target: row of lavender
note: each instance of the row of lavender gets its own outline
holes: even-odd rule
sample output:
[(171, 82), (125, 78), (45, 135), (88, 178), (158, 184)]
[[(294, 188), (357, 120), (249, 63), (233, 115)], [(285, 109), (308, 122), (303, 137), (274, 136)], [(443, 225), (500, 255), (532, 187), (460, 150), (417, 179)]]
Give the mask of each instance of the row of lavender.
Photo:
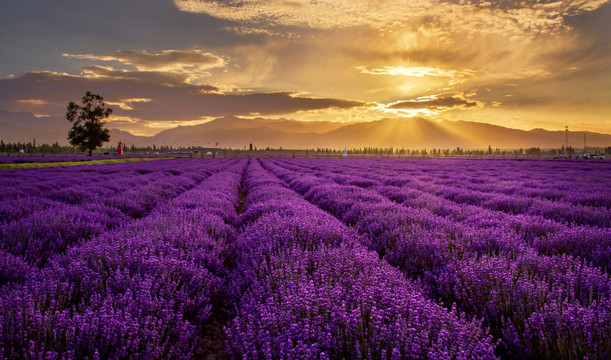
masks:
[(420, 292), (419, 287), (407, 280), (395, 269), (359, 244), (360, 236), (353, 230), (308, 202), (263, 168), (257, 160), (253, 160), (246, 171), (243, 191), (245, 195), (244, 210), (237, 223), (240, 229), (231, 252), (234, 266), (229, 279), (229, 295), (235, 311), (227, 327), (227, 349), (231, 357), (238, 359), (394, 359), (417, 358), (440, 359), (479, 359), (494, 358), (493, 345), (477, 323), (468, 321), (426, 299)]
[[(514, 173), (506, 174), (502, 170), (518, 164), (527, 182), (529, 166), (537, 165), (537, 171), (547, 172), (547, 177), (556, 175), (553, 169), (541, 169), (551, 163), (471, 162), (443, 162), (425, 164), (412, 161), (377, 162), (361, 161), (263, 160), (263, 165), (311, 202), (357, 230), (363, 237), (363, 244), (410, 277), (419, 280), (429, 297), (447, 304), (455, 304), (470, 317), (483, 318), (495, 337), (502, 339), (501, 353), (509, 357), (606, 358), (611, 352), (610, 280), (608, 275), (611, 234), (607, 222), (594, 226), (550, 219), (541, 214), (517, 214), (511, 210), (504, 212), (484, 206), (451, 201), (443, 196), (445, 188), (451, 188), (452, 176), (475, 189), (481, 183), (494, 198), (494, 188), (488, 185), (502, 178), (519, 179)], [(574, 204), (593, 197), (579, 197), (561, 183), (556, 189), (566, 207), (589, 207), (590, 211), (609, 217), (608, 193), (599, 192), (596, 196), (601, 206)], [(593, 176), (600, 185), (608, 188), (607, 169), (599, 169), (599, 174)], [(480, 171), (480, 176), (470, 176), (457, 166), (468, 166), (471, 173)], [(430, 192), (419, 188), (429, 180), (433, 185)], [(490, 176), (481, 181), (482, 172), (497, 173), (497, 178)], [(542, 201), (530, 189), (532, 203)], [(583, 179), (584, 172), (573, 172), (577, 179)], [(465, 196), (479, 189), (462, 190)], [(580, 241), (577, 245), (565, 246), (572, 241)], [(583, 259), (562, 254), (583, 255)]]
[[(365, 161), (357, 161), (345, 163), (327, 162), (323, 169), (334, 183), (374, 189), (388, 199), (410, 208), (421, 209), (454, 222), (486, 228), (511, 227), (529, 244), (541, 252), (549, 255), (568, 254), (581, 257), (606, 271), (611, 268), (611, 195), (609, 191), (611, 167), (603, 163), (598, 166), (577, 163), (572, 166), (550, 161), (482, 161), (452, 160), (441, 161), (431, 160), (432, 163), (395, 161), (389, 163)], [(320, 176), (325, 176), (319, 169), (320, 161), (308, 169), (298, 168), (297, 171), (307, 171)], [(486, 203), (470, 201), (479, 194), (484, 193), (489, 199)], [(550, 193), (554, 194), (554, 203), (541, 199), (551, 197)], [(529, 208), (519, 207), (519, 203), (523, 204), (530, 203)], [(495, 183), (500, 185), (495, 193)]]
[[(201, 338), (202, 329), (215, 320), (214, 303), (224, 303), (226, 271), (224, 265), (224, 246), (234, 237), (232, 223), (236, 212), (225, 203), (237, 203), (239, 183), (245, 163), (236, 161), (179, 160), (162, 165), (156, 162), (138, 166), (107, 166), (89, 169), (95, 176), (88, 180), (94, 194), (96, 180), (112, 174), (128, 178), (127, 183), (140, 182), (135, 191), (146, 198), (151, 190), (158, 195), (151, 210), (140, 219), (127, 220), (90, 238), (79, 237), (79, 241), (65, 252), (50, 257), (46, 265), (39, 270), (30, 271), (21, 279), (12, 279), (0, 289), (0, 358), (17, 359), (191, 359), (199, 348), (209, 348), (216, 335), (215, 331), (207, 338)], [(156, 173), (156, 180), (132, 179)], [(164, 178), (166, 173), (174, 177), (175, 183)], [(33, 186), (38, 189), (45, 183), (42, 179)], [(56, 183), (49, 174), (48, 187)], [(47, 243), (62, 241), (57, 238), (48, 238)], [(88, 186), (84, 179), (80, 184)]]
[(23, 271), (29, 266), (40, 267), (54, 254), (62, 252), (77, 242), (95, 237), (106, 231), (147, 215), (151, 210), (195, 185), (211, 173), (217, 171), (227, 164), (186, 161), (161, 161), (144, 164), (119, 164), (102, 167), (95, 165), (2, 171), (0, 186), (0, 252), (4, 254), (0, 270), (0, 283), (23, 276)]

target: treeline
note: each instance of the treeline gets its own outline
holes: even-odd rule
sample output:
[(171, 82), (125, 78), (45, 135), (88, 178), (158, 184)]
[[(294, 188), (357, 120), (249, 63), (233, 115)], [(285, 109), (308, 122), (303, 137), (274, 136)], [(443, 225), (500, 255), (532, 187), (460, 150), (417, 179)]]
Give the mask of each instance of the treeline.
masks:
[[(125, 150), (134, 153), (145, 153), (158, 152), (162, 153), (183, 152), (205, 152), (209, 151), (219, 154), (240, 154), (244, 153), (255, 154), (296, 154), (308, 156), (312, 155), (341, 156), (345, 150), (351, 155), (406, 157), (447, 157), (464, 156), (481, 157), (485, 156), (504, 157), (542, 157), (557, 156), (563, 154), (575, 154), (576, 150), (570, 146), (566, 152), (563, 146), (557, 149), (541, 149), (540, 147), (522, 148), (511, 150), (497, 148), (493, 149), (490, 145), (487, 149), (466, 149), (459, 147), (448, 149), (435, 148), (429, 149), (417, 149), (386, 147), (357, 147), (342, 149), (324, 148), (320, 147), (307, 149), (286, 149), (282, 147), (275, 148), (271, 147), (259, 147), (251, 145), (241, 148), (217, 148), (189, 146), (168, 146), (156, 147), (155, 145), (146, 147), (126, 146)], [(593, 148), (588, 152), (611, 155), (611, 146), (604, 148)]]
[[(32, 142), (5, 142), (0, 139), (0, 153), (9, 155), (14, 154), (68, 154), (81, 153), (76, 146), (68, 145), (61, 145), (57, 142), (50, 144), (38, 144), (34, 138)], [(170, 146), (165, 146), (157, 148), (155, 145), (146, 147), (137, 147), (133, 145), (130, 147), (124, 145), (125, 150), (133, 153), (152, 152), (168, 152), (174, 149)], [(117, 150), (113, 145), (99, 148), (98, 152), (105, 153), (115, 154)]]
[(40, 154), (73, 153), (77, 152), (75, 147), (67, 145), (61, 145), (57, 142), (50, 144), (37, 144), (35, 139), (31, 142), (5, 142), (0, 139), (0, 153), (5, 153), (9, 155), (15, 153)]
[[(438, 148), (426, 149), (420, 149), (398, 148), (390, 147), (386, 148), (380, 147), (373, 147), (351, 148), (346, 149), (350, 155), (379, 156), (406, 157), (452, 157), (461, 156), (482, 157), (486, 156), (501, 157), (551, 157), (565, 154), (572, 155), (577, 153), (573, 147), (569, 147), (566, 152), (564, 146), (557, 149), (542, 149), (539, 147), (522, 148), (511, 150), (490, 147), (489, 145), (488, 149), (466, 149), (459, 147), (451, 149), (442, 149)], [(341, 155), (343, 150), (323, 148), (305, 150), (307, 153), (333, 155)], [(604, 148), (595, 148), (589, 149), (589, 153), (605, 154), (611, 157), (611, 146)]]
[[(158, 146), (154, 144), (150, 146), (139, 146), (124, 144), (124, 152), (134, 154), (170, 154), (190, 153), (204, 154), (209, 151), (216, 155), (235, 156), (246, 154), (259, 155), (272, 154), (294, 156), (341, 156), (345, 149), (350, 156), (404, 157), (455, 157), (459, 156), (476, 157), (552, 157), (564, 155), (573, 155), (578, 153), (575, 148), (562, 146), (556, 149), (542, 149), (538, 147), (522, 148), (511, 150), (489, 147), (485, 149), (466, 149), (459, 147), (448, 149), (437, 148), (427, 149), (417, 149), (389, 147), (356, 147), (341, 149), (325, 148), (321, 147), (306, 149), (286, 149), (282, 147), (274, 148), (270, 147), (260, 148), (251, 144), (242, 148), (217, 148), (197, 146)], [(81, 153), (76, 147), (68, 145), (61, 145), (57, 142), (50, 144), (38, 144), (34, 138), (32, 142), (5, 142), (0, 139), (0, 153), (9, 155), (14, 154), (68, 154)], [(589, 153), (611, 156), (611, 146), (587, 149)], [(99, 148), (99, 153), (110, 154), (116, 154), (117, 148), (113, 146)]]

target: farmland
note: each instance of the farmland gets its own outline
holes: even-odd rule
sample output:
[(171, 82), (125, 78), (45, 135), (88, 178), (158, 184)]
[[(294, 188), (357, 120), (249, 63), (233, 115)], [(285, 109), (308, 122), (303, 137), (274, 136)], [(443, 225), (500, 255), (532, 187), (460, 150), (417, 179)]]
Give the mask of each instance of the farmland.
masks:
[(611, 357), (611, 161), (476, 159), (293, 159), (261, 158), (239, 159), (184, 158), (126, 163), (0, 170), (0, 358), (11, 359), (360, 359), (491, 359), (495, 358), (604, 359)]

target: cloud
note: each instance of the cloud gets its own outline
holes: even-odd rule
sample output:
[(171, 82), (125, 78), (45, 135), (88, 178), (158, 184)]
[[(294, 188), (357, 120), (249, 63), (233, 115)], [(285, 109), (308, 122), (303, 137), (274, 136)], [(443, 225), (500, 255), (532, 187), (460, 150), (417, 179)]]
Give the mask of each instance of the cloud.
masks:
[(525, 1), (503, 0), (494, 2), (457, 0), (449, 1), (419, 0), (389, 0), (385, 1), (371, 0), (295, 0), (291, 1), (275, 0), (230, 0), (226, 1), (210, 0), (174, 0), (175, 7), (184, 12), (207, 14), (214, 17), (240, 23), (255, 24), (265, 27), (290, 26), (317, 29), (332, 29), (351, 28), (364, 26), (379, 29), (395, 28), (413, 24), (417, 27), (424, 23), (442, 25), (450, 21), (454, 26), (469, 27), (482, 32), (522, 29), (544, 30), (554, 28), (562, 24), (562, 17), (598, 9), (609, 0), (540, 1), (533, 0)]
[(184, 84), (188, 82), (190, 75), (186, 73), (179, 73), (155, 71), (138, 71), (118, 70), (108, 67), (98, 66), (94, 65), (80, 68), (83, 73), (86, 77), (97, 78), (103, 78), (119, 80), (131, 80), (147, 82), (172, 86)]
[(152, 101), (152, 99), (142, 98), (131, 98), (127, 99), (121, 99), (118, 101), (114, 102), (106, 101), (106, 103), (110, 106), (119, 106), (121, 109), (126, 110), (134, 110), (134, 108), (135, 104), (142, 103), (147, 103)]
[(49, 104), (49, 102), (45, 100), (41, 99), (20, 99), (22, 100), (17, 100), (17, 102), (32, 105), (45, 105)]
[(201, 71), (214, 68), (223, 67), (227, 64), (223, 58), (197, 49), (187, 50), (178, 50), (172, 49), (161, 51), (151, 52), (144, 50), (117, 50), (110, 55), (76, 54), (62, 54), (67, 58), (79, 59), (105, 61), (116, 61), (125, 64), (134, 66), (141, 71), (163, 71), (186, 72)]
[[(241, 45), (223, 49), (223, 53), (230, 55), (231, 65), (240, 64), (239, 69), (227, 65), (227, 72), (214, 75), (214, 80), (246, 87), (280, 91), (285, 90), (306, 90), (326, 96), (339, 96), (386, 103), (401, 98), (409, 98), (425, 93), (465, 92), (494, 83), (535, 78), (548, 79), (555, 76), (557, 63), (565, 61), (563, 57), (547, 54), (568, 54), (572, 57), (589, 56), (581, 51), (583, 39), (579, 32), (570, 22), (571, 17), (599, 9), (608, 1), (578, 1), (516, 0), (508, 1), (366, 0), (319, 0), (315, 1), (247, 0), (214, 1), (210, 0), (174, 0), (176, 7), (185, 12), (208, 15), (229, 22), (225, 28), (249, 36)], [(276, 35), (285, 32), (300, 34), (298, 38), (282, 38)], [(259, 34), (256, 45), (246, 46), (253, 33)], [(239, 52), (240, 47), (247, 48), (247, 52)]]
[(465, 98), (464, 94), (441, 94), (439, 95), (433, 95), (424, 97), (420, 97), (416, 99), (396, 102), (387, 106), (388, 109), (402, 110), (423, 109), (429, 109), (437, 111), (459, 108), (469, 108), (478, 106), (478, 101), (471, 101)]
[(292, 39), (300, 37), (300, 34), (296, 32), (286, 31), (282, 31), (266, 29), (258, 27), (238, 26), (228, 26), (223, 28), (223, 30), (232, 32), (236, 33), (240, 35), (265, 35), (271, 37), (282, 37)]
[(81, 60), (112, 62), (118, 62), (125, 65), (133, 66), (138, 71), (115, 70), (111, 67), (93, 66), (84, 67), (81, 69), (91, 75), (114, 77), (146, 77), (150, 78), (154, 75), (166, 78), (167, 83), (179, 81), (194, 84), (201, 84), (205, 82), (205, 78), (211, 75), (210, 70), (216, 68), (222, 68), (226, 66), (226, 60), (211, 53), (195, 49), (189, 50), (166, 50), (151, 52), (144, 50), (117, 50), (109, 55), (77, 54), (63, 54), (64, 57)]
[(159, 99), (145, 106), (143, 111), (138, 112), (140, 117), (152, 120), (161, 120), (171, 118), (176, 120), (197, 119), (204, 117), (216, 117), (228, 115), (278, 115), (291, 114), (301, 111), (309, 111), (325, 109), (342, 109), (365, 106), (365, 103), (352, 100), (328, 98), (317, 98), (301, 96), (294, 93), (281, 92), (273, 93), (256, 93), (235, 95), (215, 94), (184, 94), (170, 98)]
[[(609, 113), (609, 89), (611, 50), (608, 37), (610, 2), (599, 0), (502, 0), (496, 1), (440, 0), (227, 0), (178, 0), (164, 4), (164, 21), (158, 15), (155, 29), (140, 22), (92, 20), (91, 37), (70, 29), (82, 42), (72, 42), (63, 60), (57, 61), (58, 38), (49, 37), (59, 28), (49, 27), (49, 36), (32, 46), (31, 41), (13, 41), (4, 55), (8, 59), (28, 59), (23, 65), (3, 64), (4, 73), (15, 73), (14, 82), (0, 80), (0, 109), (47, 114), (64, 114), (67, 101), (78, 100), (87, 89), (101, 94), (116, 107), (117, 116), (134, 119), (133, 124), (168, 124), (174, 121), (193, 121), (212, 116), (262, 114), (282, 114), (297, 119), (370, 120), (393, 113), (419, 112), (426, 115), (460, 116), (464, 119), (504, 112), (505, 117), (517, 112), (525, 119), (533, 120), (554, 112), (570, 113), (577, 118), (599, 119)], [(47, 72), (18, 74), (29, 69), (50, 69), (58, 72)], [(41, 27), (32, 16), (26, 27)], [(61, 14), (70, 12), (58, 5), (53, 10)], [(141, 50), (114, 50), (131, 48), (136, 42)], [(147, 102), (127, 101), (135, 98), (151, 99)], [(151, 35), (134, 42), (144, 32)], [(26, 56), (21, 47), (30, 49)], [(477, 90), (477, 95), (464, 95)], [(194, 45), (207, 46), (201, 50)]]
[(609, 0), (566, 0), (562, 1), (554, 0), (496, 0), (492, 1), (484, 0), (444, 0), (441, 2), (485, 8), (497, 9), (507, 11), (511, 10), (528, 9), (545, 10), (552, 11), (563, 16), (572, 15), (586, 11), (593, 11), (604, 5)]
[[(38, 111), (56, 115), (63, 115), (67, 103), (81, 97), (86, 90), (102, 95), (109, 104), (116, 104), (115, 115), (151, 121), (180, 121), (199, 120), (203, 118), (230, 115), (273, 115), (325, 109), (345, 109), (366, 106), (363, 102), (348, 99), (306, 96), (292, 92), (255, 92), (232, 94), (224, 94), (209, 91), (218, 88), (208, 85), (196, 85), (176, 83), (170, 85), (137, 76), (101, 76), (96, 77), (67, 75), (49, 72), (29, 73), (9, 79), (0, 79), (0, 108), (9, 111), (31, 111), (34, 105)], [(28, 99), (36, 99), (36, 104), (32, 104)], [(117, 75), (125, 75), (120, 70)]]
[(436, 68), (426, 67), (414, 67), (392, 66), (387, 66), (380, 68), (372, 68), (365, 66), (360, 66), (356, 68), (362, 73), (376, 75), (394, 75), (418, 77), (431, 76), (452, 77), (456, 75), (457, 71), (455, 70), (445, 70)]
[(430, 67), (415, 67), (393, 66), (386, 66), (379, 68), (372, 68), (365, 66), (358, 66), (356, 69), (365, 74), (378, 75), (403, 76), (420, 78), (425, 77), (434, 77), (451, 78), (449, 85), (455, 85), (465, 81), (466, 78), (476, 74), (476, 72), (472, 70), (464, 70), (460, 71), (456, 70), (452, 70)]

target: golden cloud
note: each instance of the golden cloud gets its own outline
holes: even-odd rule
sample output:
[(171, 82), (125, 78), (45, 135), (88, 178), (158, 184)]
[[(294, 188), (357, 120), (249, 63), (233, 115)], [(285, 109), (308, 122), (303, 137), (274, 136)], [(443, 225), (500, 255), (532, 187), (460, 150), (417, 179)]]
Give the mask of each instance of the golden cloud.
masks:
[(466, 69), (461, 71), (457, 70), (445, 69), (430, 67), (416, 67), (394, 66), (386, 66), (379, 68), (373, 68), (365, 66), (358, 66), (357, 69), (362, 73), (374, 75), (380, 75), (401, 76), (421, 78), (426, 77), (435, 77), (450, 78), (449, 85), (452, 86), (464, 82), (466, 78), (470, 77), (476, 74), (476, 71)]
[(478, 101), (473, 101), (466, 98), (464, 94), (460, 93), (451, 93), (447, 94), (431, 95), (429, 96), (419, 97), (415, 99), (399, 101), (386, 106), (387, 109), (400, 110), (428, 109), (434, 111), (442, 111), (459, 108), (469, 108), (481, 105)]
[(134, 110), (134, 103), (145, 103), (153, 101), (153, 99), (145, 98), (130, 98), (128, 99), (122, 99), (118, 101), (114, 102), (109, 101), (105, 102), (109, 105), (114, 106), (119, 106), (121, 109), (126, 110)]
[(213, 92), (218, 92), (219, 88), (201, 83), (200, 73), (194, 73), (180, 72), (180, 73), (165, 71), (133, 71), (118, 69), (114, 69), (111, 67), (98, 66), (94, 65), (80, 68), (85, 77), (90, 78), (124, 80), (133, 80), (158, 84), (166, 86), (179, 86), (187, 84), (200, 86), (200, 91)]
[(153, 52), (142, 50), (116, 50), (112, 54), (108, 55), (78, 54), (63, 54), (63, 56), (74, 59), (78, 59), (104, 61), (115, 61), (136, 67), (140, 71), (153, 71), (176, 72), (185, 73), (202, 72), (214, 68), (224, 67), (226, 63), (225, 59), (210, 53), (198, 49), (184, 50), (179, 50), (172, 49)]
[[(229, 115), (248, 115), (257, 113), (263, 115), (291, 114), (300, 111), (327, 109), (348, 109), (368, 105), (364, 102), (343, 98), (307, 96), (294, 92), (257, 92), (222, 94), (217, 91), (208, 91), (216, 88), (209, 85), (192, 85), (183, 83), (170, 86), (162, 82), (143, 81), (142, 78), (125, 76), (117, 77), (104, 77), (72, 76), (49, 72), (45, 73), (27, 73), (18, 77), (0, 80), (0, 108), (16, 111), (26, 111), (33, 105), (22, 100), (28, 97), (35, 99), (43, 99), (53, 105), (48, 108), (49, 113), (59, 115), (65, 113), (65, 102), (80, 95), (83, 89), (89, 89), (104, 96), (107, 103), (118, 107), (115, 116), (126, 116), (152, 121), (186, 121), (208, 117), (215, 117)], [(117, 75), (130, 74), (144, 76), (147, 72), (126, 72), (119, 71)], [(39, 110), (47, 112), (47, 107)]]
[[(555, 65), (567, 58), (545, 56), (548, 52), (573, 54), (583, 47), (584, 40), (565, 17), (598, 9), (610, 1), (569, 1), (527, 0), (523, 1), (411, 0), (297, 0), (293, 1), (269, 0), (174, 0), (176, 7), (185, 12), (204, 14), (228, 21), (226, 28), (245, 35), (255, 34), (268, 35), (268, 39), (248, 48), (248, 53), (239, 53), (240, 46), (224, 49), (231, 56), (232, 64), (240, 64), (241, 68), (228, 67), (226, 72), (214, 79), (237, 84), (241, 87), (284, 90), (290, 81), (291, 90), (306, 89), (319, 94), (385, 102), (424, 93), (459, 91), (464, 92), (498, 82), (548, 78), (556, 73)], [(278, 34), (289, 33), (299, 34), (287, 41)], [(379, 76), (355, 76), (354, 69), (362, 74)]]
[(492, 2), (480, 1), (389, 0), (385, 1), (371, 0), (294, 0), (290, 1), (280, 0), (273, 1), (265, 0), (174, 0), (175, 6), (181, 11), (206, 14), (215, 17), (240, 23), (257, 24), (261, 26), (293, 26), (320, 29), (333, 29), (365, 26), (383, 30), (395, 29), (406, 26), (419, 26), (425, 23), (435, 22), (441, 30), (443, 25), (452, 22), (452, 28), (462, 27), (481, 32), (519, 32), (523, 30), (540, 32), (561, 26), (563, 21), (562, 17), (596, 9), (610, 1), (602, 0), (587, 1), (583, 0), (563, 1), (517, 1), (505, 0)]
[(50, 104), (50, 102), (46, 100), (42, 99), (21, 99), (16, 101), (19, 103), (20, 103), (32, 105), (45, 105)]

